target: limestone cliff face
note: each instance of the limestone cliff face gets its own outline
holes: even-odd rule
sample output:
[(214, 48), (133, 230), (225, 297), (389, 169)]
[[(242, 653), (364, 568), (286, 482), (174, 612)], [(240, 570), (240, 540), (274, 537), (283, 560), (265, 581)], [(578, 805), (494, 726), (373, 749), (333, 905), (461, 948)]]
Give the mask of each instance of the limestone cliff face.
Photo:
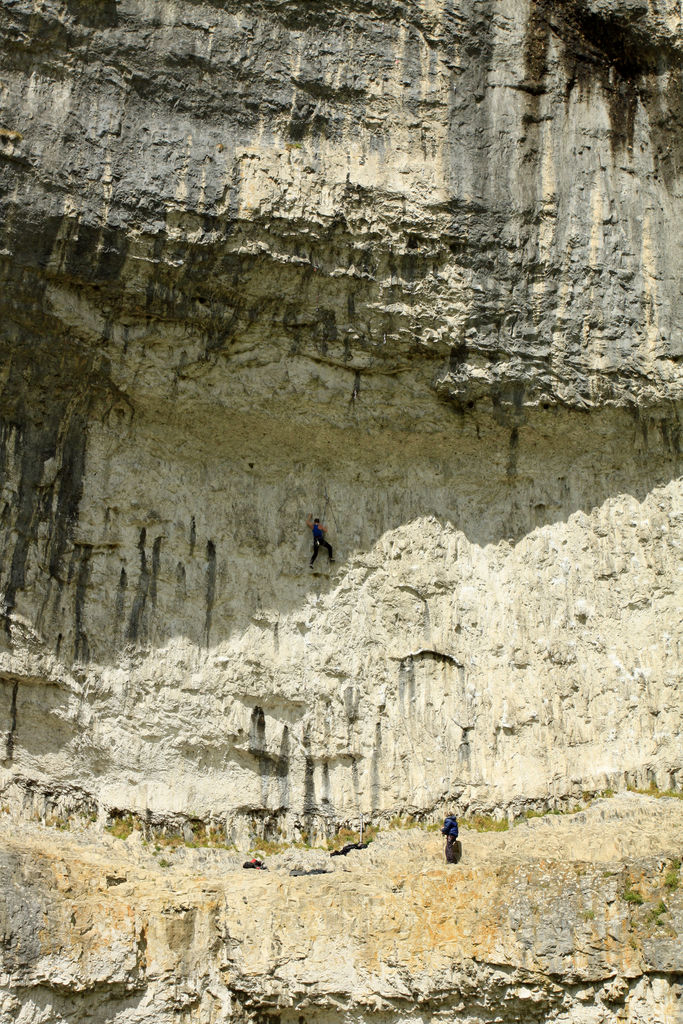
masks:
[[(600, 803), (581, 816), (535, 820), (504, 835), (463, 834), (463, 859), (458, 866), (444, 866), (439, 838), (420, 830), (384, 833), (368, 850), (333, 860), (319, 852), (291, 851), (271, 860), (269, 873), (239, 871), (236, 856), (216, 850), (182, 850), (158, 859), (133, 836), (126, 842), (85, 832), (71, 834), (1, 822), (3, 887), (0, 891), (0, 926), (3, 937), (0, 983), (0, 1021), (32, 1024), (93, 1021), (114, 1024), (226, 1024), (230, 1022), (285, 1024), (379, 1021), (388, 1024), (434, 1020), (462, 1024), (552, 1022), (576, 1024), (679, 1024), (683, 997), (683, 889), (679, 886), (682, 801), (631, 798)], [(326, 873), (293, 878), (290, 872), (314, 866)]]
[[(456, 799), (464, 809), (559, 803), (583, 791), (650, 781), (681, 784), (679, 411), (681, 398), (681, 11), (675, 0), (457, 0), (260, 3), (14, 0), (0, 7), (3, 59), (0, 89), (0, 353), (0, 582), (4, 627), (0, 644), (1, 782), (7, 800), (39, 813), (51, 806), (129, 810), (163, 823), (191, 818), (223, 822), (236, 839), (251, 830), (322, 833), (362, 811), (378, 820), (406, 811), (429, 817)], [(325, 517), (337, 558), (335, 571), (308, 577), (307, 512)]]

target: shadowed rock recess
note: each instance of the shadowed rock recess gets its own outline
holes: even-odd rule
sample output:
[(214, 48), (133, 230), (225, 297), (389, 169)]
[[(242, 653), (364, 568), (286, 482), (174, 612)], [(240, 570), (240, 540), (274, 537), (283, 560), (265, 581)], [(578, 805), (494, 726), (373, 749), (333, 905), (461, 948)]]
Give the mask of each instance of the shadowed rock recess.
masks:
[[(378, 826), (404, 814), (426, 823), (450, 809), (501, 814), (565, 807), (606, 789), (683, 787), (681, 728), (681, 551), (680, 416), (683, 399), (683, 33), (677, 0), (0, 0), (0, 800), (15, 822), (93, 814), (101, 823), (130, 814), (148, 829), (210, 828), (244, 848), (254, 836), (319, 842), (362, 814)], [(530, 1020), (666, 1022), (673, 975), (665, 975), (650, 1018), (619, 995), (600, 1003), (512, 1000), (500, 1018), (445, 1000), (443, 1020)], [(42, 989), (21, 1022), (78, 1020), (69, 972), (49, 1017)], [(325, 519), (337, 561), (322, 552), (311, 574), (308, 512)], [(217, 1001), (175, 1007), (188, 1023), (238, 1018)], [(117, 974), (117, 1010), (93, 1020), (140, 1021)], [(328, 994), (315, 1012), (329, 1024), (350, 1004)], [(388, 1023), (411, 1015), (379, 998), (375, 1011)], [(289, 1005), (292, 1024), (308, 1014), (300, 992)], [(184, 918), (177, 942), (191, 941), (193, 925)], [(145, 932), (125, 953), (137, 958)]]

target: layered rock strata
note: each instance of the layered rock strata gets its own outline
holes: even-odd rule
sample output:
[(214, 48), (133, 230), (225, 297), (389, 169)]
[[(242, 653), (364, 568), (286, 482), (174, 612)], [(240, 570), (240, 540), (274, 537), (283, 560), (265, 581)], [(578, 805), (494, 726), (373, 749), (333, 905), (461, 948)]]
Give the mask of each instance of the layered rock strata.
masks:
[[(139, 832), (124, 842), (86, 832), (73, 835), (26, 825), (17, 836), (16, 825), (5, 820), (0, 828), (3, 873), (8, 882), (0, 896), (0, 924), (4, 935), (0, 984), (0, 1021), (89, 1021), (211, 1024), (234, 1021), (292, 1024), (344, 1021), (421, 1021), (496, 1022), (561, 1021), (570, 1024), (673, 1024), (680, 1019), (683, 996), (683, 906), (679, 854), (683, 820), (681, 801), (634, 798), (603, 802), (571, 818), (539, 818), (502, 835), (463, 833), (463, 858), (458, 866), (443, 865), (440, 838), (420, 830), (384, 833), (368, 850), (332, 860), (320, 851), (291, 850), (272, 859), (269, 873), (240, 871), (235, 853), (186, 849), (154, 856), (152, 846), (141, 846)], [(315, 869), (327, 872), (294, 877), (289, 872)]]
[[(1, 784), (7, 800), (30, 815), (56, 809), (132, 811), (149, 822), (219, 821), (234, 838), (251, 831), (322, 834), (363, 812), (379, 821), (405, 811), (428, 818), (452, 803), (486, 809), (555, 805), (610, 785), (681, 785), (679, 415), (681, 395), (681, 5), (637, 0), (253, 3), (15, 0), (2, 6), (0, 334), (0, 582), (4, 628), (0, 648)], [(308, 511), (325, 517), (336, 552), (336, 571), (308, 577)]]

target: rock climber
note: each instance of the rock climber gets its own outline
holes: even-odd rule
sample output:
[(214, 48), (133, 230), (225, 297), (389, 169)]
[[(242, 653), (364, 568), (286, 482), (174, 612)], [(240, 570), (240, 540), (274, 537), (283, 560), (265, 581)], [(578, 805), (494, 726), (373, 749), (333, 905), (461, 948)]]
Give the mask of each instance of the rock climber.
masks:
[(324, 535), (327, 531), (327, 528), (321, 524), (319, 518), (313, 519), (309, 513), (306, 521), (307, 525), (313, 532), (313, 550), (309, 565), (312, 568), (317, 556), (320, 545), (325, 547), (328, 553), (329, 561), (334, 562), (333, 550), (330, 544), (325, 540)]
[(461, 845), (458, 839), (458, 825), (456, 816), (454, 814), (446, 817), (440, 833), (446, 837), (445, 852), (446, 863), (453, 864), (458, 863), (461, 857)]

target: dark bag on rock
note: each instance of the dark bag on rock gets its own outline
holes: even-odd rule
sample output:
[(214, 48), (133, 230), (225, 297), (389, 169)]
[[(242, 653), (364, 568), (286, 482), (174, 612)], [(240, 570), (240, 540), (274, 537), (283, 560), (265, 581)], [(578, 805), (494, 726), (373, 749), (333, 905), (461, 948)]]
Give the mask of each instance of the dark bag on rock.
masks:
[(462, 847), (460, 841), (452, 836), (448, 835), (446, 839), (446, 846), (445, 850), (446, 862), (452, 864), (458, 864), (462, 856)]
[(333, 851), (330, 855), (331, 857), (340, 856), (345, 856), (352, 850), (362, 850), (367, 848), (368, 843), (352, 843), (346, 844), (339, 850)]

